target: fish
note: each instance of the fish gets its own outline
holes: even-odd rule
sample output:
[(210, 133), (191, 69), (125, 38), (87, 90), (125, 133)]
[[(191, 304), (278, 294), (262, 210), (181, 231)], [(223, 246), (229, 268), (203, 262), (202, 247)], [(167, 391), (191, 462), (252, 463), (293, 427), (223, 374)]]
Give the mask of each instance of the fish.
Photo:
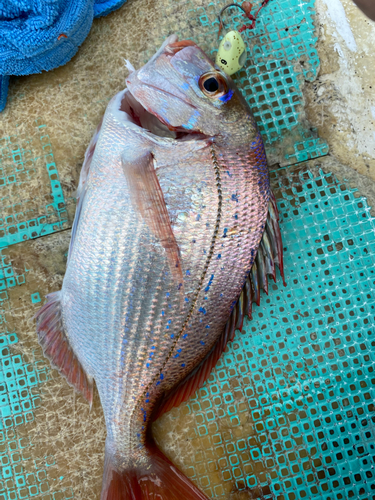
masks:
[(47, 295), (47, 301), (36, 315), (37, 336), (45, 356), (67, 381), (92, 404), (95, 384), (103, 408), (107, 432), (101, 500), (203, 500), (208, 498), (159, 449), (151, 435), (151, 423), (162, 414), (185, 401), (203, 385), (237, 329), (242, 329), (244, 317), (252, 315), (252, 304), (260, 302), (260, 290), (268, 291), (268, 274), (276, 280), (275, 264), (284, 280), (282, 245), (276, 202), (271, 190), (264, 144), (251, 111), (232, 79), (220, 70), (194, 42), (170, 35), (149, 61), (138, 70), (131, 69), (125, 88), (112, 98), (86, 152), (77, 192), (77, 205), (62, 290)]

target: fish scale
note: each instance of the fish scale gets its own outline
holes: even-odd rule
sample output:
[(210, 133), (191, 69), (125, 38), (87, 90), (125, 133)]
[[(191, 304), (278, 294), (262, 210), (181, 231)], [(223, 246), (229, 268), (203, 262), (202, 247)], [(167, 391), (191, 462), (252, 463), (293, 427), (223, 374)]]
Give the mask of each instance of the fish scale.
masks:
[[(271, 197), (266, 158), (262, 140), (249, 109), (231, 80), (217, 70), (195, 44), (170, 37), (144, 68), (131, 74), (127, 80), (128, 88), (112, 99), (86, 153), (79, 186), (77, 212), (73, 227), (66, 274), (61, 291), (52, 294), (38, 315), (38, 334), (45, 353), (73, 385), (91, 402), (93, 380), (97, 386), (106, 422), (107, 432), (102, 500), (181, 499), (194, 500), (206, 498), (160, 452), (150, 438), (149, 425), (158, 414), (185, 399), (203, 383), (245, 314), (251, 314), (251, 301), (259, 299), (259, 286), (267, 287), (266, 273), (282, 260), (275, 212), (267, 219)], [(267, 222), (269, 238), (260, 246)], [(204, 87), (204, 79), (210, 79), (209, 92)]]
[[(242, 172), (248, 163), (240, 159), (236, 152), (232, 155), (224, 152), (221, 157), (223, 162), (219, 167), (216, 153), (213, 154), (213, 165), (217, 164), (221, 175), (216, 177), (217, 184), (221, 185), (220, 189), (227, 201), (220, 206), (221, 216), (218, 220), (217, 234), (232, 223), (234, 212), (242, 208), (242, 212), (237, 220), (242, 226), (235, 236), (225, 238), (227, 250), (232, 257), (226, 263), (227, 269), (221, 269), (221, 262), (225, 261), (225, 249), (222, 243), (223, 239), (218, 239), (212, 247), (212, 254), (221, 255), (220, 259), (213, 260), (207, 267), (207, 275), (216, 276), (217, 288), (213, 287), (208, 293), (204, 287), (194, 309), (196, 314), (188, 328), (180, 332), (180, 340), (176, 345), (176, 349), (182, 349), (184, 354), (180, 354), (180, 364), (172, 359), (166, 367), (166, 371), (175, 371), (182, 362), (186, 364), (185, 372), (189, 373), (196, 362), (197, 352), (203, 339), (207, 344), (206, 350), (209, 350), (217, 339), (214, 332), (223, 328), (234, 304), (227, 299), (231, 296), (237, 298), (252, 264), (251, 251), (253, 250), (254, 257), (264, 230), (264, 223), (262, 219), (268, 210), (268, 200), (267, 195), (269, 191), (268, 177), (264, 175), (259, 194), (262, 198), (260, 205), (258, 195), (254, 201), (254, 194), (258, 194), (254, 188), (254, 183), (248, 180), (245, 190), (243, 183), (239, 182), (243, 176), (236, 174), (236, 168)], [(205, 312), (204, 316), (207, 324), (211, 324), (212, 338), (202, 334), (201, 323), (200, 324), (202, 314), (198, 311), (204, 308)], [(233, 210), (232, 195), (237, 189), (241, 191), (242, 202), (235, 204), (237, 210)], [(245, 242), (250, 228), (247, 223), (250, 220), (259, 221), (258, 226), (252, 229), (252, 240)], [(237, 268), (237, 274), (233, 281), (235, 285), (231, 288), (228, 282), (228, 274), (232, 274)], [(263, 163), (263, 170), (265, 173), (267, 166), (264, 153), (259, 157)], [(196, 344), (197, 350), (191, 349), (185, 354), (186, 347), (192, 344)], [(254, 206), (259, 207), (256, 216), (251, 213)], [(257, 176), (253, 176), (256, 181), (256, 186), (259, 186)], [(230, 175), (226, 175), (230, 168)], [(238, 234), (242, 232), (242, 239)], [(209, 283), (206, 278), (205, 285)], [(200, 355), (204, 357), (205, 351)], [(188, 335), (184, 339), (183, 334)]]

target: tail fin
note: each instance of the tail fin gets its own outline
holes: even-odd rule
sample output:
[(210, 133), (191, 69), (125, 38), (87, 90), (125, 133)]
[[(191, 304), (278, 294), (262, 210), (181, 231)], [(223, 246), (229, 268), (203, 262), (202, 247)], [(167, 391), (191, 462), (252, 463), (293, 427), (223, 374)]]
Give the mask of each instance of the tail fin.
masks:
[(199, 490), (178, 468), (174, 466), (166, 456), (153, 443), (147, 448), (149, 459), (144, 465), (127, 469), (120, 472), (116, 470), (110, 456), (106, 452), (101, 500), (208, 500), (208, 497)]

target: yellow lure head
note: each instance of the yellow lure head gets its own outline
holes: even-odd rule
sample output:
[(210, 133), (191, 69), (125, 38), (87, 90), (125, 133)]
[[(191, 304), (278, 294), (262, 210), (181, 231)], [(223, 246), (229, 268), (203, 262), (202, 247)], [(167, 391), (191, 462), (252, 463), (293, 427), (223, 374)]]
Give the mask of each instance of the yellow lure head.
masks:
[(247, 56), (246, 47), (241, 35), (238, 31), (230, 31), (223, 37), (218, 50), (215, 63), (227, 74), (231, 75), (235, 73), (243, 67), (246, 61)]

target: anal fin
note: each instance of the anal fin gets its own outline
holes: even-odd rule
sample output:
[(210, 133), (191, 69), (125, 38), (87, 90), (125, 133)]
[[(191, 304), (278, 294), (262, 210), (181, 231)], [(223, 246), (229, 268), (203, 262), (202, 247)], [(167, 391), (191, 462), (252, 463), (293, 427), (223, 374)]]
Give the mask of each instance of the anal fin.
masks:
[(93, 380), (88, 377), (82, 366), (70, 345), (63, 327), (60, 297), (60, 292), (56, 292), (47, 296), (48, 301), (38, 312), (35, 316), (37, 329), (38, 339), (46, 358), (50, 360), (52, 367), (56, 368), (75, 389), (84, 396), (91, 406), (93, 398)]
[(163, 401), (153, 416), (154, 421), (155, 420), (174, 407), (178, 407), (182, 403), (188, 400), (198, 389), (202, 387), (224, 351), (229, 339), (229, 326), (228, 322), (226, 327), (222, 334), (210, 351), (192, 372), (178, 385), (171, 391)]

